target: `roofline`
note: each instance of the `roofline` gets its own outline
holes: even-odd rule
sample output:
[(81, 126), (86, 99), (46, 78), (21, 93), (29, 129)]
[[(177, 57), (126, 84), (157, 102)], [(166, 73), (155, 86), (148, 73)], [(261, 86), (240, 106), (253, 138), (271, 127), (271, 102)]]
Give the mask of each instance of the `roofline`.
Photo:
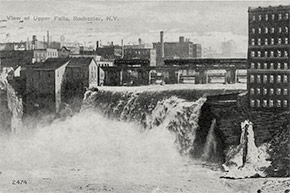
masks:
[(272, 11), (276, 10), (274, 11), (281, 10), (289, 10), (290, 12), (290, 5), (277, 5), (279, 6), (274, 6), (262, 7), (258, 6), (260, 7), (253, 7), (255, 8), (249, 7), (248, 8), (248, 12), (257, 12), (262, 11), (260, 12), (264, 11), (268, 11), (272, 10)]
[(33, 69), (37, 71), (54, 71), (58, 69), (64, 65), (70, 62), (70, 60), (67, 61), (61, 65), (57, 68), (50, 69), (46, 68), (40, 68), (42, 67), (37, 68), (39, 67), (33, 68)]

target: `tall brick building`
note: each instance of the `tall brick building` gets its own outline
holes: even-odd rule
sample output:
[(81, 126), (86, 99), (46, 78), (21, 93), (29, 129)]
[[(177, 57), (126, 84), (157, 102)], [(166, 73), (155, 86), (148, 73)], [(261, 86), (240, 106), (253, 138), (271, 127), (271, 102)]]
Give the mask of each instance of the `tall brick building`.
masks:
[(267, 7), (249, 8), (248, 12), (249, 18), (249, 26), (248, 30), (249, 35), (248, 44), (248, 83), (249, 103), (252, 109), (271, 109), (290, 110), (290, 69), (290, 61), (289, 56), (290, 52), (289, 35), (290, 22), (289, 18), (290, 12), (290, 6), (283, 6), (271, 7)]

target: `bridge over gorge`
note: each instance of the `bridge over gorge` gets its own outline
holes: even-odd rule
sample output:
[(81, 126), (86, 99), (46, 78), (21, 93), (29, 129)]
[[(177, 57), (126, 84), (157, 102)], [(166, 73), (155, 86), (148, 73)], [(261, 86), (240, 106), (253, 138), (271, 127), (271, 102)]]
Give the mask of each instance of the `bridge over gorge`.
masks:
[[(105, 74), (105, 85), (122, 85), (126, 84), (130, 78), (130, 73), (134, 72), (135, 79), (139, 85), (150, 84), (157, 78), (151, 75), (155, 72), (162, 75), (163, 78), (167, 79), (167, 83), (182, 83), (188, 80), (192, 80), (196, 84), (204, 84), (209, 83), (211, 79), (216, 77), (223, 78), (225, 83), (236, 83), (238, 78), (246, 78), (247, 59), (236, 58), (232, 58), (228, 59), (221, 58), (219, 59), (178, 59), (164, 60), (164, 65), (160, 66), (150, 66), (150, 61), (137, 59), (133, 60), (125, 60), (123, 59), (115, 61), (115, 66), (105, 66), (101, 67)], [(244, 74), (238, 74), (237, 71), (240, 70), (244, 70)]]

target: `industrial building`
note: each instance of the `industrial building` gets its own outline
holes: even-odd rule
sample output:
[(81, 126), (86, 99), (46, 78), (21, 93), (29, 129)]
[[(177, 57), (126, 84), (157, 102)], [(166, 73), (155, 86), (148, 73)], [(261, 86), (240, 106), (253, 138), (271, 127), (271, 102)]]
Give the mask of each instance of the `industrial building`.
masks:
[(50, 58), (43, 62), (27, 66), (26, 71), (26, 90), (25, 99), (26, 103), (25, 109), (29, 112), (35, 112), (38, 110), (45, 110), (48, 112), (54, 112), (58, 113), (61, 109), (61, 103), (69, 103), (74, 108), (79, 108), (83, 95), (86, 89), (92, 85), (95, 85), (99, 83), (98, 68), (96, 62), (93, 58)]
[(249, 104), (252, 109), (267, 109), (290, 110), (290, 97), (289, 93), (290, 85), (289, 80), (290, 76), (289, 55), (290, 48), (289, 41), (289, 33), (290, 21), (289, 23), (290, 6), (281, 6), (269, 7), (248, 8), (249, 23), (248, 56), (248, 68), (247, 87), (249, 95)]
[(157, 65), (163, 65), (164, 60), (169, 59), (188, 59), (201, 58), (202, 54), (201, 44), (192, 44), (194, 43), (188, 40), (190, 39), (184, 39), (184, 37), (179, 37), (179, 41), (177, 42), (164, 42), (164, 33), (162, 30), (160, 33), (160, 42), (154, 43), (153, 42), (153, 47), (156, 51), (156, 61)]
[(48, 59), (43, 63), (32, 65), (27, 67), (26, 72), (26, 94), (25, 99), (26, 103), (25, 107), (26, 111), (31, 113), (36, 111), (40, 109), (44, 109), (48, 112), (59, 112), (62, 99), (61, 95), (63, 91), (62, 86), (66, 67), (69, 62), (69, 58), (52, 58)]
[(104, 77), (104, 85), (111, 86), (117, 86), (124, 85), (128, 86), (147, 85), (150, 83), (149, 75), (150, 71), (154, 68), (150, 65), (150, 60), (146, 59), (118, 59), (114, 61), (114, 66), (105, 66), (101, 67), (104, 72), (105, 76)]
[[(112, 41), (110, 45), (108, 45), (100, 47), (99, 44), (98, 40), (97, 42), (95, 54), (102, 57), (102, 59), (117, 59), (121, 58), (123, 54), (122, 50), (122, 46), (116, 45), (114, 45)], [(85, 52), (86, 51), (82, 52), (85, 53)], [(92, 52), (91, 50), (90, 52)]]
[(126, 48), (128, 49), (124, 49), (124, 55), (123, 59), (127, 59), (128, 60), (133, 59), (150, 60), (150, 66), (156, 66), (156, 51), (155, 49), (147, 48)]

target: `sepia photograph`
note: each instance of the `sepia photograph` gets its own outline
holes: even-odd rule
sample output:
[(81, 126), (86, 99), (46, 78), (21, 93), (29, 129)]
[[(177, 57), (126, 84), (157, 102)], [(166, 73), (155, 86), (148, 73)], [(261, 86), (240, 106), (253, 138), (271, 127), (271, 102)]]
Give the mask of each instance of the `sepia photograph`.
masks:
[(182, 1), (170, 0), (0, 0), (0, 193), (234, 193), (290, 193), (290, 0), (214, 0), (208, 1), (188, 0)]

